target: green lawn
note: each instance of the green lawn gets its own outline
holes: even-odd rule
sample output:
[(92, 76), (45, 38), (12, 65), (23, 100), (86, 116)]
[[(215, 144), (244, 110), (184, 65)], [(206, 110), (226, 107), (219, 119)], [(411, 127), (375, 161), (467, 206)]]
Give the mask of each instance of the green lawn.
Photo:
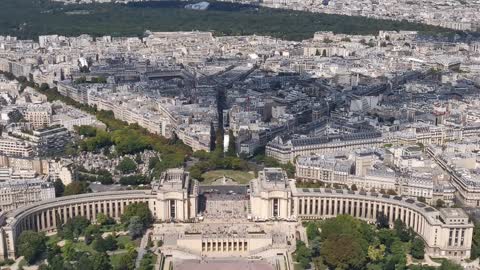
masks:
[(120, 223), (114, 223), (116, 224), (108, 225), (103, 225), (100, 227), (100, 231), (103, 233), (104, 232), (108, 232), (117, 231), (115, 232), (122, 231), (127, 230), (127, 229), (124, 224)]
[(237, 182), (239, 184), (246, 184), (251, 180), (255, 178), (256, 177), (252, 174), (248, 172), (231, 170), (215, 170), (213, 171), (209, 171), (203, 174), (202, 176), (205, 180), (201, 183), (206, 184), (210, 184), (214, 181), (219, 178), (225, 177), (230, 178)]
[(121, 257), (125, 256), (125, 254), (115, 254), (110, 256), (110, 261), (113, 268), (114, 269), (118, 269), (120, 265), (120, 261)]
[(115, 239), (117, 239), (117, 243), (119, 246), (123, 245), (124, 247), (128, 244), (131, 243), (135, 246), (139, 246), (140, 242), (140, 239), (132, 240), (130, 236), (126, 235), (121, 235), (123, 236), (119, 236)]
[(443, 261), (447, 260), (444, 258), (435, 258), (431, 257), (431, 260), (435, 262), (440, 264), (444, 262)]
[(62, 240), (57, 234), (49, 236), (48, 237), (47, 243), (48, 245), (55, 244), (56, 244)]
[(294, 263), (294, 270), (304, 270), (300, 264), (296, 263)]
[(81, 241), (77, 242), (73, 242), (73, 247), (78, 251), (87, 252), (91, 254), (96, 253), (96, 251), (90, 246), (92, 245), (86, 245), (84, 241)]

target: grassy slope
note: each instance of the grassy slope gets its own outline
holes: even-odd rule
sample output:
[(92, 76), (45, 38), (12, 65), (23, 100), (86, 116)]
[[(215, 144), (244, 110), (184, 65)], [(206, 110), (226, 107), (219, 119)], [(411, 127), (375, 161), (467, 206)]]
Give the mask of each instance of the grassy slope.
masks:
[(230, 178), (234, 180), (239, 184), (246, 184), (255, 177), (253, 174), (247, 172), (230, 170), (213, 170), (215, 171), (210, 171), (203, 174), (204, 179), (206, 179), (201, 183), (204, 184), (208, 184), (212, 183), (215, 179), (221, 178), (225, 175), (228, 178)]

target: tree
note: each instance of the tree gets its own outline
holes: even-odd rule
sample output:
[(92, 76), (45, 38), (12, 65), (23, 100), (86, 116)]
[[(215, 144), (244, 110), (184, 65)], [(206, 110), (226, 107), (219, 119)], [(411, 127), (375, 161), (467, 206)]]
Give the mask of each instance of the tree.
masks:
[(368, 247), (370, 245), (375, 241), (375, 233), (372, 227), (364, 222), (347, 215), (340, 215), (335, 218), (325, 220), (321, 225), (320, 237), (323, 241), (320, 250), (320, 254), (324, 261), (330, 268), (349, 269), (353, 268), (356, 269), (362, 268), (366, 262)]
[(149, 227), (152, 223), (153, 221), (153, 217), (151, 212), (147, 204), (145, 203), (134, 203), (126, 206), (125, 209), (124, 213), (121, 218), (122, 223), (127, 224), (129, 223), (131, 218), (135, 216), (139, 217), (141, 222), (145, 228)]
[(235, 157), (236, 155), (236, 140), (232, 129), (230, 129), (229, 132), (229, 139), (227, 152), (227, 156)]
[(55, 191), (55, 195), (56, 197), (60, 197), (63, 196), (65, 188), (65, 186), (61, 180), (60, 179), (56, 179), (53, 184), (54, 186)]
[(317, 237), (310, 241), (309, 242), (309, 246), (313, 257), (318, 257), (320, 256), (321, 242), (319, 237)]
[(113, 177), (111, 173), (105, 170), (99, 170), (96, 172), (98, 175), (96, 178), (96, 180), (100, 182), (100, 183), (104, 185), (108, 185), (113, 184)]
[(154, 265), (155, 263), (154, 258), (151, 252), (149, 252), (145, 254), (140, 262), (140, 265), (139, 270), (152, 270), (154, 269)]
[(94, 126), (83, 125), (81, 126), (74, 126), (75, 131), (80, 135), (87, 137), (95, 137), (97, 134), (97, 128), (93, 127)]
[(130, 257), (132, 256), (122, 256), (118, 265), (115, 270), (133, 270), (135, 267), (134, 260)]
[(411, 249), (411, 256), (417, 259), (424, 259), (425, 251), (425, 245), (424, 241), (420, 238), (416, 236), (412, 242)]
[(426, 203), (426, 201), (425, 197), (419, 196), (421, 197), (417, 197), (417, 199), (419, 202)]
[(24, 256), (24, 259), (30, 264), (35, 263), (46, 250), (46, 241), (47, 239), (43, 233), (26, 230), (21, 233), (17, 241), (17, 247), (19, 256)]
[(101, 235), (97, 235), (93, 241), (92, 240), (91, 246), (94, 250), (101, 253), (106, 252), (106, 250), (104, 246), (104, 240)]
[[(337, 217), (330, 219), (325, 220), (321, 225), (321, 229), (320, 238), (324, 240), (333, 235), (341, 234), (354, 235), (363, 238), (368, 241), (373, 241), (374, 235), (373, 228), (366, 223), (357, 219), (356, 219), (349, 215), (338, 215)], [(365, 246), (365, 251), (367, 250), (368, 246)]]
[(48, 89), (49, 89), (49, 85), (46, 83), (42, 83), (39, 88), (40, 91), (44, 91)]
[(396, 239), (398, 239), (394, 231), (387, 228), (383, 228), (378, 231), (377, 236), (380, 243), (385, 245), (388, 251), (390, 248), (393, 243)]
[(290, 161), (286, 164), (284, 164), (280, 167), (286, 171), (287, 175), (289, 178), (293, 178), (295, 174), (295, 165), (293, 164)]
[(75, 195), (86, 193), (89, 191), (88, 186), (88, 184), (84, 182), (74, 181), (66, 186), (63, 194), (64, 196)]
[(112, 251), (117, 249), (117, 244), (115, 238), (111, 235), (107, 236), (104, 240), (99, 234), (92, 243), (92, 248), (98, 252), (102, 253), (108, 251)]
[(49, 267), (50, 270), (63, 270), (63, 266), (64, 262), (62, 257), (61, 254), (62, 252), (60, 247), (56, 244), (52, 243), (47, 246), (47, 260)]
[(72, 241), (68, 240), (67, 240), (64, 245), (61, 249), (65, 262), (70, 262), (76, 260), (77, 253), (76, 250), (73, 245)]
[(381, 229), (384, 228), (389, 228), (389, 221), (387, 216), (382, 212), (378, 212), (377, 215), (376, 220), (376, 224), (377, 228)]
[(295, 259), (300, 265), (303, 268), (301, 269), (306, 269), (310, 264), (312, 256), (311, 253), (312, 252), (308, 249), (303, 241), (297, 240), (296, 244)]
[(127, 253), (125, 256), (122, 256), (118, 265), (115, 270), (131, 270), (135, 269), (135, 261), (137, 254), (135, 247), (131, 244), (126, 245)]
[(148, 184), (150, 180), (143, 175), (137, 174), (133, 175), (130, 175), (121, 177), (119, 181), (120, 184), (123, 185), (135, 185), (133, 186), (144, 184)]
[(400, 240), (396, 239), (392, 244), (390, 248), (391, 253), (395, 256), (396, 255), (405, 256), (406, 252), (406, 248), (405, 243), (401, 242)]
[(76, 264), (76, 270), (92, 270), (93, 268), (93, 263), (91, 259), (90, 260), (90, 255), (86, 253), (83, 253), (78, 260), (78, 261)]
[(405, 224), (402, 220), (398, 219), (394, 221), (394, 229), (396, 233), (396, 234), (400, 239), (401, 241), (406, 242), (410, 241), (411, 240), (411, 236), (410, 233)]
[(351, 189), (353, 191), (357, 191), (358, 189), (358, 187), (354, 184), (352, 184)]
[(445, 207), (445, 203), (442, 199), (438, 199), (436, 202), (436, 206), (437, 208), (441, 208)]
[(369, 265), (368, 263), (367, 270), (384, 270), (384, 266), (383, 263), (376, 264), (370, 263)]
[(326, 264), (330, 266), (334, 269), (359, 269), (365, 264), (367, 253), (362, 249), (362, 244), (360, 239), (352, 235), (339, 235), (341, 234), (326, 238), (321, 247), (320, 252), (325, 261)]
[(378, 245), (380, 246), (376, 246), (370, 245), (368, 248), (368, 257), (372, 262), (383, 260), (386, 248), (386, 246), (382, 244)]
[(93, 255), (92, 261), (93, 263), (93, 270), (111, 270), (112, 268), (112, 267), (108, 258), (110, 257), (105, 253), (96, 253), (94, 254)]
[(476, 222), (475, 221), (474, 225), (472, 241), (471, 258), (471, 259), (475, 259), (480, 256), (480, 223)]
[(106, 146), (108, 147), (104, 147), (103, 152), (102, 150), (103, 155), (109, 157), (111, 156), (110, 147)]
[(189, 171), (190, 173), (190, 177), (199, 181), (203, 181), (203, 176), (202, 178), (203, 173), (201, 169), (196, 166), (192, 166)]
[(158, 156), (154, 156), (154, 157), (149, 158), (148, 166), (149, 170), (153, 170), (156, 166), (158, 164), (161, 162)]
[(98, 225), (91, 224), (85, 228), (84, 234), (85, 236), (85, 242), (86, 244), (90, 244), (94, 239), (95, 238), (100, 235), (100, 226)]
[(107, 225), (114, 224), (115, 222), (113, 219), (113, 218), (107, 216), (103, 213), (98, 213), (96, 217), (96, 222), (101, 225)]
[(463, 267), (460, 265), (456, 263), (449, 260), (444, 260), (441, 264), (441, 266), (437, 269), (440, 270), (463, 270)]
[(395, 270), (406, 269), (406, 252), (407, 248), (406, 247), (407, 243), (402, 243), (399, 239), (395, 239), (390, 248), (390, 251), (392, 255), (387, 259), (387, 262), (385, 266), (385, 269), (390, 270)]
[(68, 219), (68, 220), (61, 228), (60, 235), (65, 238), (69, 240), (76, 240), (79, 236), (84, 235), (86, 228), (90, 225), (90, 221), (86, 218), (82, 216), (75, 216), (75, 217)]
[(117, 169), (124, 174), (134, 173), (137, 169), (137, 165), (136, 164), (131, 158), (126, 157), (124, 158), (123, 158), (117, 166)]
[(130, 220), (128, 226), (129, 235), (133, 238), (136, 238), (142, 235), (144, 230), (144, 227), (139, 217), (137, 216), (133, 216)]
[(135, 157), (135, 162), (138, 164), (142, 164), (143, 162), (142, 158), (140, 153), (137, 153)]
[(437, 268), (432, 266), (422, 265), (409, 265), (409, 270), (436, 270)]
[(307, 225), (306, 230), (307, 238), (310, 240), (312, 240), (319, 236), (319, 232), (318, 227), (315, 223), (316, 222), (309, 222)]
[(387, 192), (388, 195), (393, 195), (391, 196), (397, 195), (396, 191), (392, 189), (388, 189)]
[(117, 243), (115, 237), (111, 234), (104, 239), (104, 244), (105, 250), (110, 251), (116, 250), (117, 248)]
[(155, 245), (154, 244), (152, 240), (151, 235), (149, 235), (147, 241), (147, 248), (151, 248)]

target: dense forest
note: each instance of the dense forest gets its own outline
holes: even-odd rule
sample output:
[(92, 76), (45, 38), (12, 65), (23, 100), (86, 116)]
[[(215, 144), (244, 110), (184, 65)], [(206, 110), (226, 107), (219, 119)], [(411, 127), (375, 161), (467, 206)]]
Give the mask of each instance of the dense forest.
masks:
[(245, 5), (213, 2), (209, 10), (203, 11), (185, 9), (182, 7), (190, 2), (168, 1), (126, 4), (115, 4), (65, 5), (47, 0), (1, 0), (0, 5), (0, 35), (12, 35), (21, 38), (33, 39), (42, 34), (58, 34), (70, 36), (76, 36), (81, 34), (123, 36), (141, 36), (145, 30), (158, 31), (188, 31), (192, 30), (209, 31), (214, 31), (216, 35), (244, 35), (251, 34), (266, 35), (293, 40), (300, 40), (312, 37), (315, 31), (333, 31), (337, 33), (356, 34), (374, 34), (381, 30), (417, 30), (427, 34), (452, 34), (452, 31), (437, 27), (414, 23), (374, 19), (359, 17), (312, 13), (297, 11), (274, 9)]

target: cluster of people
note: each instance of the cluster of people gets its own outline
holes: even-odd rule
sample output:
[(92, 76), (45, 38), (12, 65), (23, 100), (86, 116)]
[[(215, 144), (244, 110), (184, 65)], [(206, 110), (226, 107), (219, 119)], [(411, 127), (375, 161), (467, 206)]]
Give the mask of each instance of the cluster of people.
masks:
[(206, 194), (205, 207), (203, 214), (204, 218), (215, 219), (243, 219), (247, 217), (247, 212), (248, 200), (245, 199), (245, 195), (231, 194)]
[(207, 198), (206, 204), (206, 208), (202, 215), (206, 218), (213, 219), (242, 219), (246, 218), (247, 214), (247, 208), (248, 200), (237, 200), (233, 199), (227, 200), (226, 199), (220, 200), (208, 200)]
[(198, 224), (193, 224), (186, 230), (190, 233), (202, 233), (202, 235), (207, 236), (217, 235), (218, 236), (230, 236), (234, 235), (237, 237), (247, 237), (249, 232), (259, 232), (263, 230), (258, 225), (252, 224), (231, 224), (227, 223), (217, 224), (211, 224), (200, 223)]

